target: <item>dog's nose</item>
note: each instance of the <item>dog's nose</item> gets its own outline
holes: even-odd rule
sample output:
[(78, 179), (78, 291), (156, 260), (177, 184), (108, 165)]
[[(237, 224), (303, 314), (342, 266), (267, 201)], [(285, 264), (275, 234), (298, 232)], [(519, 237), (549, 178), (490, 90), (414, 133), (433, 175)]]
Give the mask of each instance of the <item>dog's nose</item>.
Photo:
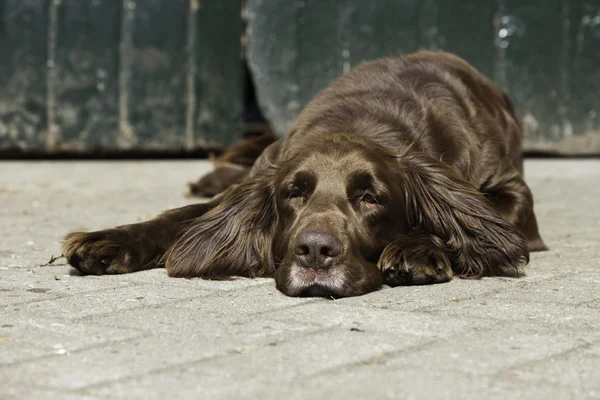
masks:
[(300, 264), (306, 268), (327, 268), (332, 265), (334, 260), (341, 252), (342, 245), (338, 239), (333, 233), (325, 231), (303, 230), (296, 238), (294, 244), (294, 251)]

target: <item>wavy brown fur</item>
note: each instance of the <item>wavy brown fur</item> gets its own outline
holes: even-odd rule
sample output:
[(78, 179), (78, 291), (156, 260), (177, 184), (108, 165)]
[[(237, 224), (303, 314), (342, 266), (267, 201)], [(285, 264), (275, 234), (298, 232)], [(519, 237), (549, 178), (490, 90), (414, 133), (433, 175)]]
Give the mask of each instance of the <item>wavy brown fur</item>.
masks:
[(395, 59), (383, 59), (363, 64), (333, 82), (307, 105), (284, 139), (278, 140), (271, 135), (239, 144), (215, 162), (216, 168), (199, 186), (196, 194), (217, 196), (208, 203), (171, 210), (149, 221), (88, 233), (77, 232), (67, 236), (62, 246), (69, 263), (83, 273), (94, 274), (131, 272), (165, 265), (170, 276), (185, 277), (274, 276), (278, 289), (290, 296), (350, 297), (378, 289), (384, 281), (392, 286), (445, 282), (456, 276), (471, 278), (498, 275), (517, 276), (528, 261), (530, 251), (546, 249), (538, 230), (531, 192), (524, 180), (522, 152), (523, 129), (507, 94), (463, 60), (448, 53), (422, 52)]

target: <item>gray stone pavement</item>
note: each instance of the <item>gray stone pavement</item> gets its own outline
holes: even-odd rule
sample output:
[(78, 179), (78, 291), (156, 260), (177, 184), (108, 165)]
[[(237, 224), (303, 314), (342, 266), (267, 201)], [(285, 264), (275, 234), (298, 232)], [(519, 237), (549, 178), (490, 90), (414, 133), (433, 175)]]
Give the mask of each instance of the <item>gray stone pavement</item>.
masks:
[(61, 236), (69, 230), (92, 230), (149, 218), (165, 209), (188, 204), (194, 200), (184, 198), (185, 183), (209, 168), (208, 163), (197, 161), (110, 162), (0, 162), (0, 399), (162, 399), (167, 398), (212, 399), (503, 399), (510, 398), (571, 399), (600, 398), (600, 160), (529, 160), (525, 172), (534, 193), (542, 234), (551, 251), (533, 254), (526, 278), (488, 278), (478, 281), (455, 280), (441, 285), (387, 289), (360, 297), (337, 300), (288, 298), (277, 292), (271, 280), (202, 281), (168, 278), (162, 269), (121, 276), (73, 277), (62, 259), (41, 267), (58, 253)]

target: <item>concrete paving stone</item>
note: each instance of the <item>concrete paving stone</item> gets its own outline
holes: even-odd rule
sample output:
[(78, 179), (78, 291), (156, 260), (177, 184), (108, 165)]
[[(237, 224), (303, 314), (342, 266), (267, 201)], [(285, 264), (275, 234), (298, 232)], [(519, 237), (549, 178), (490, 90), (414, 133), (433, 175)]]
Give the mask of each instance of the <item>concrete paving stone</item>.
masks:
[[(561, 243), (554, 243), (550, 242), (548, 246), (552, 245), (556, 246), (548, 251), (536, 252), (530, 254), (531, 261), (530, 266), (525, 269), (542, 273), (547, 270), (555, 268), (557, 272), (564, 270), (568, 272), (575, 272), (579, 268), (593, 268), (598, 265), (600, 255), (600, 251), (596, 238), (592, 238), (589, 243), (567, 243), (566, 240)], [(600, 233), (598, 237), (600, 240)]]
[(440, 341), (418, 350), (397, 355), (387, 360), (384, 365), (391, 366), (414, 366), (426, 371), (433, 369), (464, 372), (474, 376), (481, 375), (492, 375), (516, 368), (523, 364), (543, 360), (554, 355), (558, 355), (571, 350), (589, 346), (593, 343), (583, 335), (572, 335), (567, 332), (549, 332), (538, 326), (521, 324), (514, 326), (503, 324), (490, 324), (484, 329), (475, 330), (456, 335), (445, 341)]
[(356, 363), (413, 346), (418, 343), (425, 343), (427, 339), (412, 335), (406, 335), (402, 340), (383, 333), (357, 332), (346, 329), (333, 329), (316, 334), (296, 337), (273, 346), (261, 347), (247, 353), (218, 358), (172, 370), (168, 374), (152, 375), (139, 375), (133, 379), (121, 381), (91, 389), (85, 392), (100, 396), (110, 394), (117, 398), (163, 398), (169, 393), (168, 387), (177, 387), (180, 394), (187, 398), (241, 398), (247, 398), (245, 394), (259, 387), (269, 388), (296, 380), (306, 380), (324, 371), (340, 367), (349, 363)]
[(262, 347), (271, 348), (289, 337), (305, 334), (309, 335), (316, 330), (303, 324), (278, 322), (261, 319), (234, 323), (234, 330), (229, 322), (207, 320), (205, 324), (197, 325), (195, 332), (184, 331), (180, 334), (166, 334), (159, 331), (154, 335), (135, 338), (126, 341), (108, 342), (104, 346), (84, 349), (46, 358), (41, 362), (28, 362), (4, 367), (0, 365), (0, 373), (6, 383), (22, 385), (30, 381), (32, 376), (36, 377), (36, 386), (67, 390), (83, 389), (92, 386), (104, 387), (112, 381), (123, 381), (130, 377), (151, 376), (152, 372), (160, 374), (190, 364), (213, 358), (224, 358), (228, 355), (257, 351)]
[(526, 270), (526, 278), (537, 277), (548, 277), (553, 278), (567, 275), (582, 276), (593, 274), (600, 268), (600, 251), (597, 245), (577, 247), (563, 244), (560, 249), (546, 252), (532, 253), (530, 265)]
[(169, 278), (164, 268), (158, 268), (156, 269), (118, 276), (119, 280), (132, 283), (145, 283), (150, 282), (158, 284), (171, 286), (176, 285), (184, 287), (196, 287), (205, 289), (218, 291), (223, 290), (237, 290), (252, 286), (267, 284), (274, 286), (274, 280), (269, 278), (257, 278), (253, 279), (240, 277), (236, 277), (226, 280), (212, 280), (196, 278), (189, 279), (183, 278)]
[(596, 310), (583, 306), (558, 305), (538, 300), (533, 296), (528, 300), (507, 299), (509, 300), (497, 299), (489, 296), (484, 299), (477, 299), (464, 301), (459, 306), (451, 304), (424, 308), (420, 310), (435, 315), (475, 318), (480, 318), (492, 321), (501, 321), (516, 325), (520, 323), (535, 323), (544, 329), (561, 330), (586, 335), (592, 338), (600, 337), (600, 319)]
[(419, 286), (404, 286), (393, 288), (389, 288), (363, 296), (356, 297), (339, 300), (342, 304), (375, 307), (396, 310), (413, 311), (424, 308), (444, 304), (455, 304), (461, 301), (486, 297), (491, 294), (509, 290), (516, 287), (523, 281), (544, 281), (548, 276), (540, 276), (533, 273), (523, 278), (509, 278), (501, 277), (485, 278), (478, 280), (453, 279), (452, 281), (443, 284)]
[(209, 295), (213, 291), (197, 288), (165, 287), (158, 284), (147, 284), (145, 285), (132, 285), (124, 287), (108, 288), (96, 291), (85, 292), (77, 295), (7, 307), (5, 309), (7, 313), (16, 312), (26, 318), (35, 317), (74, 320), (95, 315), (111, 314), (124, 310), (167, 303), (181, 299), (199, 297)]
[(573, 306), (585, 305), (600, 298), (600, 277), (595, 274), (588, 277), (584, 277), (580, 275), (569, 274), (549, 280), (540, 282), (533, 282), (525, 280), (516, 284), (517, 288), (491, 294), (490, 297), (499, 300), (513, 300), (541, 302), (556, 305), (575, 305)]
[[(306, 298), (292, 298), (281, 295), (273, 286), (265, 284), (258, 286), (249, 287), (236, 291), (230, 291), (203, 297), (188, 299), (170, 304), (166, 313), (164, 306), (160, 304), (142, 309), (135, 309), (107, 315), (91, 316), (89, 320), (101, 325), (105, 325), (143, 329), (147, 331), (156, 332), (180, 333), (189, 330), (205, 329), (206, 323), (223, 320), (228, 321), (253, 319), (259, 321), (263, 319), (271, 319), (272, 312), (280, 311), (284, 314), (302, 304), (316, 302), (327, 303), (327, 300)], [(235, 324), (230, 327), (235, 332)]]
[(11, 315), (3, 315), (0, 324), (0, 364), (5, 366), (13, 363), (33, 360), (49, 356), (66, 354), (86, 348), (97, 346), (108, 342), (125, 340), (143, 336), (144, 332), (138, 329), (103, 326), (88, 322), (74, 322), (57, 319), (23, 318), (18, 312)]
[(75, 230), (95, 230), (149, 219), (167, 209), (183, 206), (199, 201), (184, 197), (186, 184), (211, 169), (210, 163), (197, 161), (165, 162), (156, 160), (151, 162), (95, 162), (91, 161), (75, 162), (0, 162), (0, 237), (2, 241), (0, 248), (0, 266), (32, 267), (46, 262), (51, 255), (60, 255), (60, 242), (66, 233)]
[[(535, 385), (515, 379), (511, 380), (478, 375), (474, 376), (464, 373), (433, 368), (428, 370), (419, 365), (398, 367), (378, 365), (366, 365), (350, 369), (341, 369), (332, 373), (313, 376), (308, 379), (297, 380), (290, 384), (276, 384), (270, 387), (260, 386), (251, 386), (243, 393), (244, 397), (265, 400), (276, 400), (280, 399), (301, 400), (308, 398), (316, 398), (334, 400), (361, 399), (405, 399), (409, 400), (456, 399), (496, 399), (500, 400), (511, 399), (545, 400), (552, 399), (596, 399), (596, 391), (584, 391), (573, 388), (549, 384)], [(216, 399), (236, 399), (235, 394), (219, 392), (209, 398)]]
[(17, 305), (60, 298), (64, 295), (47, 287), (38, 287), (37, 285), (19, 284), (5, 284), (0, 281), (0, 310), (6, 306)]
[(373, 332), (387, 333), (401, 341), (406, 335), (412, 335), (424, 338), (438, 338), (451, 336), (461, 332), (478, 329), (488, 324), (480, 319), (460, 318), (441, 316), (435, 316), (428, 314), (390, 309), (384, 309), (364, 307), (346, 304), (343, 300), (334, 302), (309, 304), (264, 314), (267, 318), (285, 321), (299, 321), (304, 323), (317, 325), (324, 328), (341, 328), (352, 329), (362, 332)]
[(566, 352), (546, 358), (537, 362), (527, 363), (519, 368), (513, 369), (506, 374), (507, 378), (516, 377), (520, 380), (526, 381), (533, 385), (540, 385), (540, 383), (549, 383), (555, 385), (569, 386), (580, 390), (586, 393), (595, 393), (600, 398), (600, 347), (598, 341), (589, 346), (585, 346)]
[(42, 399), (47, 400), (106, 400), (110, 399), (109, 397), (103, 398), (86, 394), (67, 391), (60, 391), (44, 388), (38, 388), (31, 385), (21, 386), (12, 385), (3, 388), (2, 399), (5, 400), (38, 400)]
[(586, 301), (583, 303), (579, 304), (579, 306), (586, 307), (588, 307), (592, 309), (600, 310), (600, 299), (596, 299), (594, 300)]
[(524, 278), (487, 278), (477, 281), (455, 280), (447, 284), (388, 289), (355, 298), (336, 300), (289, 299), (277, 292), (271, 280), (212, 281), (171, 279), (160, 269), (123, 276), (73, 277), (62, 259), (50, 267), (38, 267), (60, 253), (60, 240), (69, 230), (94, 230), (148, 219), (164, 210), (196, 202), (183, 196), (185, 184), (210, 169), (210, 163), (197, 161), (0, 163), (0, 327), (0, 379), (0, 398), (91, 398), (290, 399), (323, 398), (334, 399), (407, 398), (445, 399), (494, 398), (592, 399), (600, 397), (596, 384), (600, 353), (600, 290), (600, 207), (600, 160), (527, 160), (525, 177), (533, 190), (541, 233), (551, 251), (533, 254)]
[(130, 282), (118, 279), (113, 276), (100, 277), (96, 276), (91, 276), (83, 278), (79, 276), (73, 276), (68, 273), (68, 269), (64, 266), (53, 266), (40, 268), (11, 268), (0, 271), (0, 307), (5, 306), (46, 300), (73, 295), (79, 295), (83, 293), (94, 292), (132, 286)]

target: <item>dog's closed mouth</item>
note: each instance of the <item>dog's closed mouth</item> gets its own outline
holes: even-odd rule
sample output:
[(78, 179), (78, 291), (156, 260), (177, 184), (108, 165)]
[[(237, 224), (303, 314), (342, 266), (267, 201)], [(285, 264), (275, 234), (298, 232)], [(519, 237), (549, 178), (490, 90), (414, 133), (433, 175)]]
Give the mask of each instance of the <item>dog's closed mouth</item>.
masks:
[(318, 283), (314, 283), (309, 286), (303, 289), (300, 293), (300, 297), (313, 297), (334, 298), (339, 298), (340, 296), (335, 293), (325, 286)]

